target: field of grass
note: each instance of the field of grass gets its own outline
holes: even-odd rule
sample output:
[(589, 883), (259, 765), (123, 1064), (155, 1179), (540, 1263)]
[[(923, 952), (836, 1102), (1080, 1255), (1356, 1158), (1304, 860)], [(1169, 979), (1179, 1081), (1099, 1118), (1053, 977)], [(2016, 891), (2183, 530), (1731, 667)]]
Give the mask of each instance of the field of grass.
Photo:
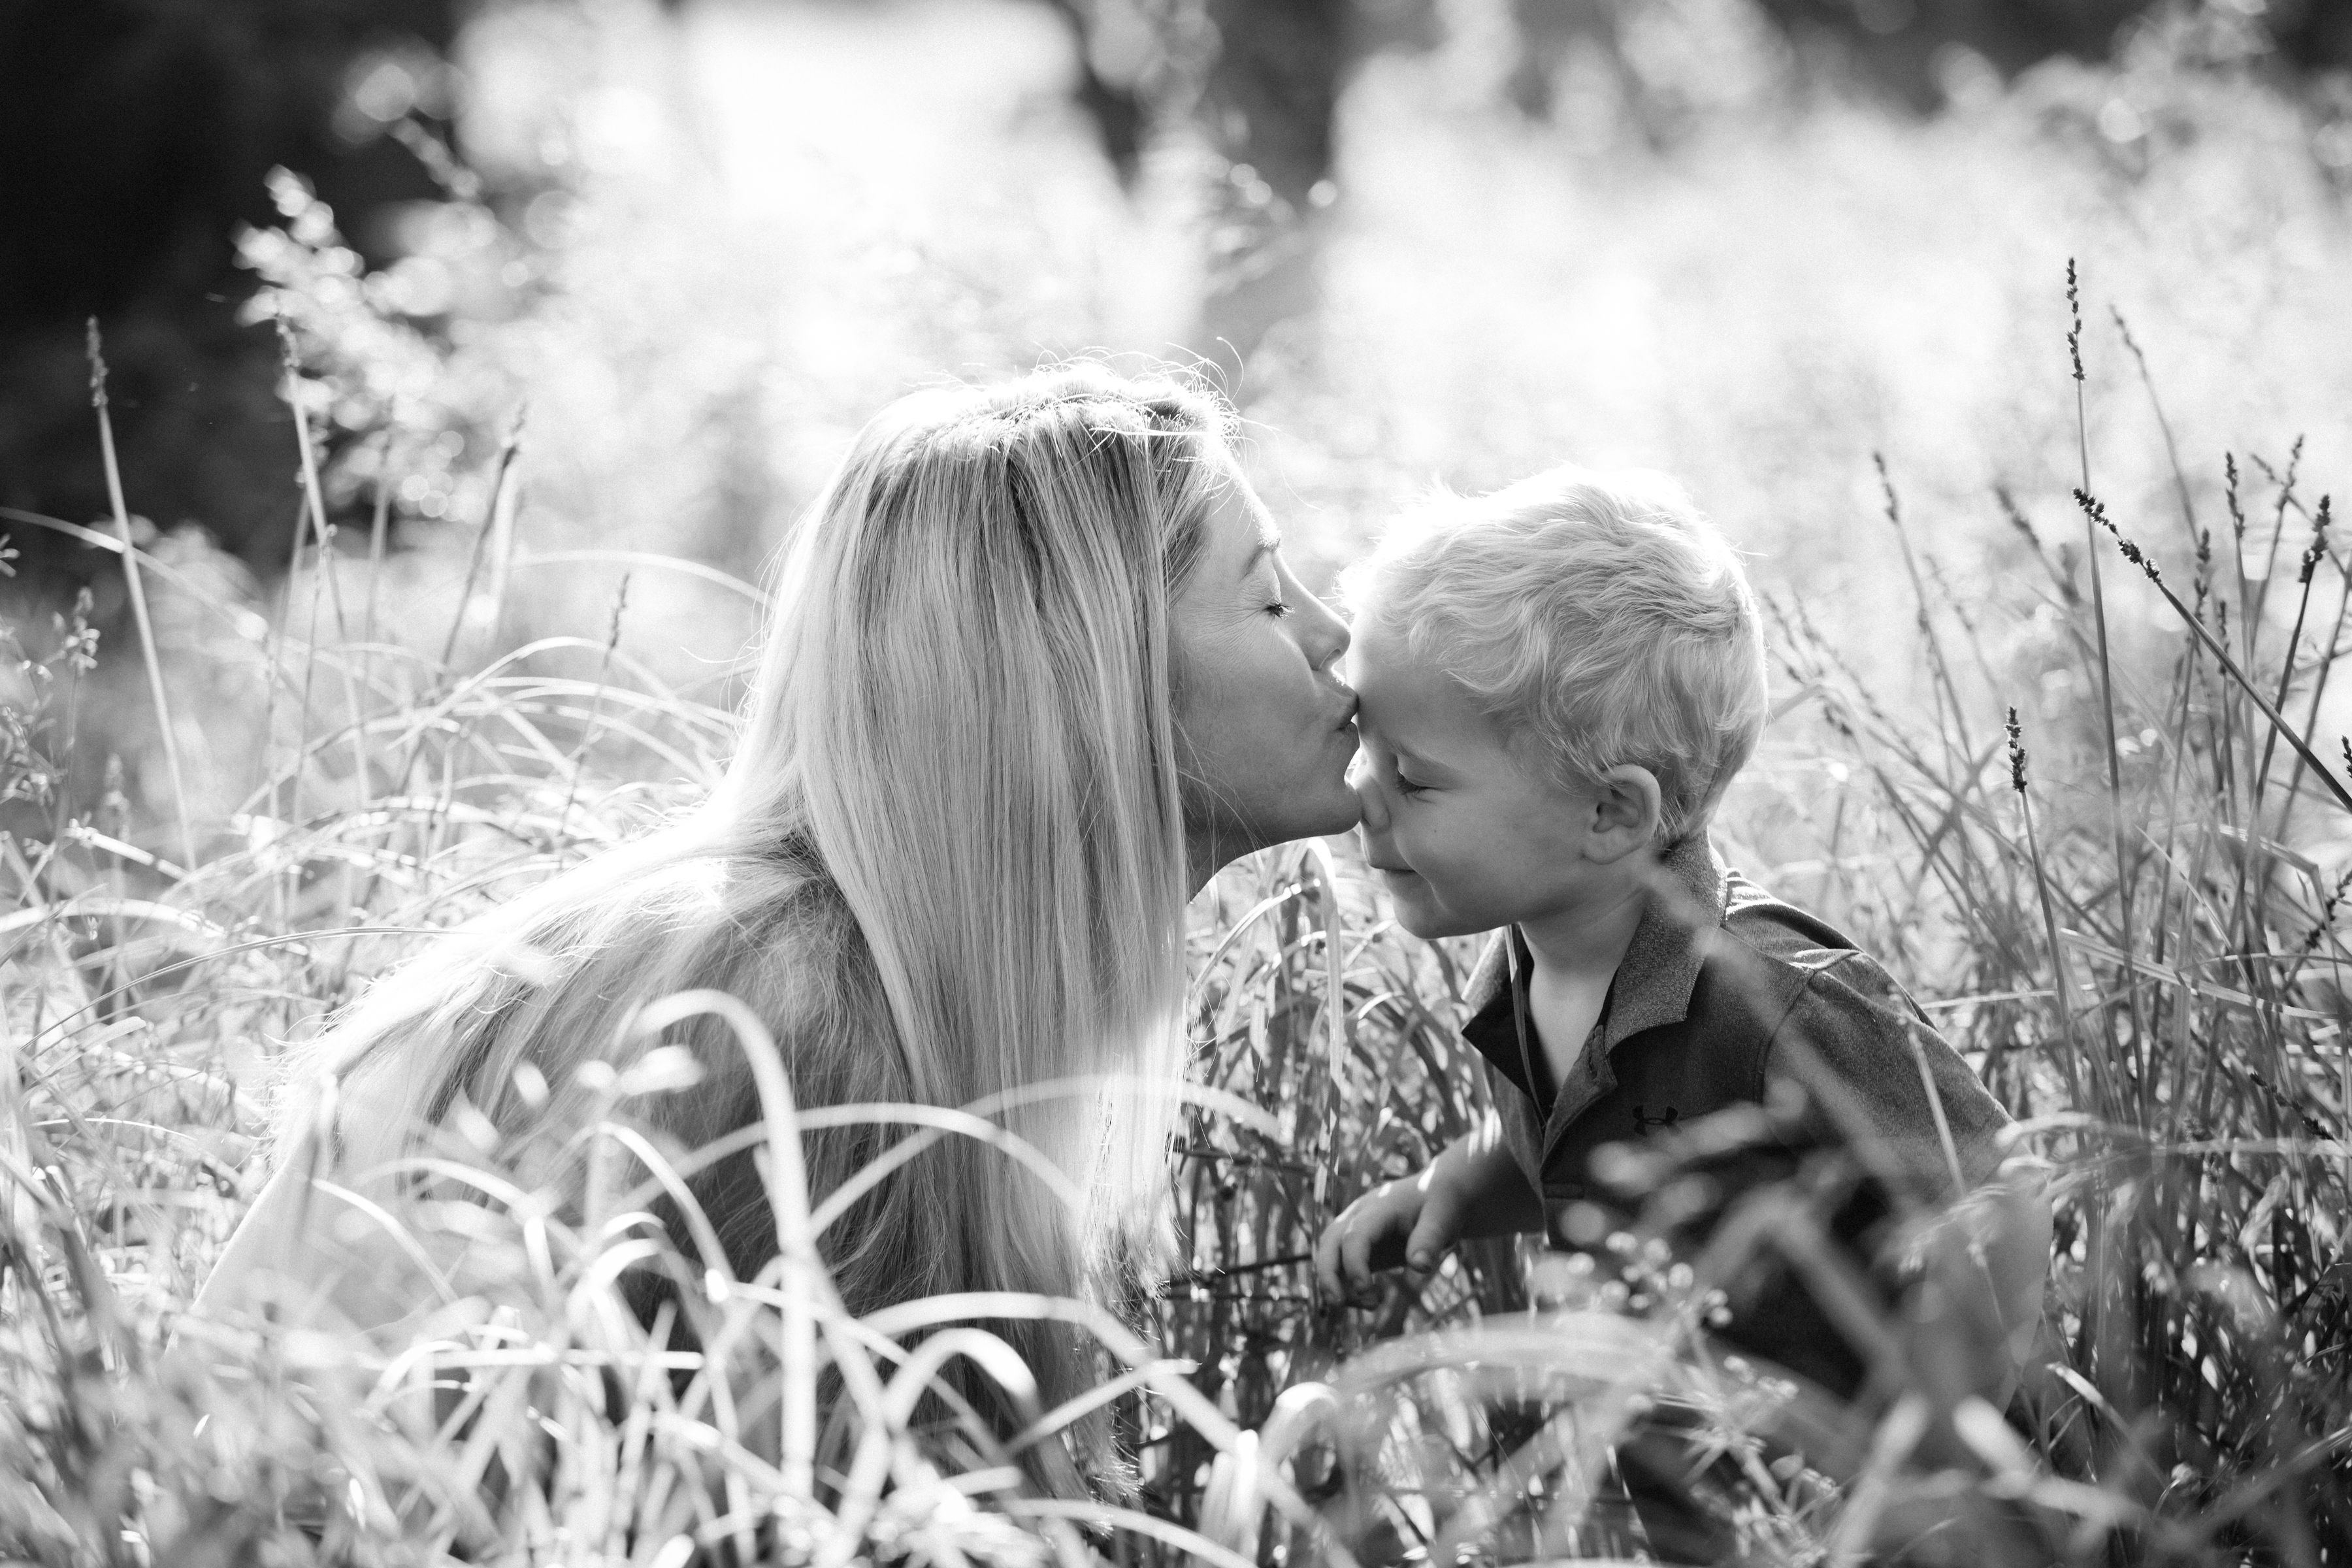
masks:
[[(1481, 487), (1567, 456), (1674, 468), (1752, 550), (1773, 614), (1775, 727), (1719, 829), (1730, 858), (1885, 957), (2053, 1163), (2059, 1232), (2041, 1355), (2008, 1411), (1963, 1408), (1937, 1448), (1917, 1376), (1825, 1423), (1807, 1468), (1766, 1443), (1802, 1396), (1705, 1346), (1710, 1293), (1819, 1234), (1803, 1194), (1765, 1193), (1704, 1257), (1664, 1256), (1655, 1211), (1628, 1224), (1610, 1281), (1486, 1243), (1365, 1311), (1318, 1304), (1302, 1260), (1324, 1219), (1471, 1123), (1485, 1090), (1453, 1028), (1473, 946), (1403, 937), (1344, 844), (1291, 846), (1232, 868), (1195, 909), (1195, 1076), (1260, 1108), (1196, 1114), (1175, 1153), (1172, 1271), (1100, 1331), (1139, 1495), (1072, 1518), (1028, 1496), (997, 1440), (915, 1442), (905, 1417), (937, 1363), (826, 1331), (863, 1443), (813, 1474), (781, 1436), (810, 1397), (789, 1276), (724, 1287), (730, 1338), (695, 1356), (659, 1349), (612, 1286), (622, 1247), (507, 1193), (472, 1215), (513, 1246), (513, 1279), (446, 1310), (416, 1346), (173, 1332), (259, 1177), (276, 1068), (336, 1005), (444, 927), (692, 799), (725, 757), (751, 568), (855, 419), (924, 373), (992, 371), (1118, 336), (1087, 269), (1121, 253), (1049, 235), (1059, 291), (1028, 285), (1037, 221), (983, 182), (947, 215), (739, 220), (632, 167), (584, 174), (536, 238), (458, 190), (438, 221), (522, 295), (426, 335), (336, 249), (331, 216), (285, 187), (286, 237), (254, 243), (300, 359), (306, 547), (268, 595), (186, 530), (152, 535), (124, 508), (86, 529), (115, 595), (133, 540), (143, 605), (98, 647), (79, 614), (19, 624), (8, 669), (0, 962), (0, 1562), (75, 1564), (971, 1561), (1536, 1562), (1636, 1551), (1605, 1510), (1610, 1443), (1660, 1405), (1688, 1411), (1741, 1478), (1726, 1502), (1754, 1561), (1854, 1563), (1908, 1541), (1919, 1562), (2322, 1564), (2352, 1552), (2352, 1137), (2340, 924), (2352, 816), (2336, 662), (2352, 577), (2329, 525), (2352, 426), (2352, 256), (2337, 167), (2308, 153), (2311, 110), (2250, 76), (2154, 54), (2042, 76), (1926, 127), (1837, 98), (1700, 102), (1683, 144), (1653, 152), (1605, 118), (1536, 132), (1486, 111), (1476, 34), (1433, 58), (1375, 62), (1350, 94), (1346, 196), (1323, 237), (1327, 310), (1263, 362), (1249, 462), (1316, 581), (1430, 479)], [(1118, 199), (1033, 125), (1006, 155), (1082, 213)], [(868, 1325), (898, 1333), (969, 1312), (943, 1300)], [(808, 298), (763, 294), (781, 256), (804, 269)], [(658, 1092), (661, 1057), (610, 1089)], [(179, 721), (152, 728), (152, 679)]]

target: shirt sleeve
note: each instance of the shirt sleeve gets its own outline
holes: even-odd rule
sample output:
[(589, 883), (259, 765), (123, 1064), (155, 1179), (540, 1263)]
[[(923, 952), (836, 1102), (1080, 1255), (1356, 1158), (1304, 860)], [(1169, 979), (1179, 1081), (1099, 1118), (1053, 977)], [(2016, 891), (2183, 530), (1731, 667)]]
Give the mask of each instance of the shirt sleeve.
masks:
[(1822, 954), (1803, 993), (1773, 1034), (1767, 1058), (1767, 1079), (1793, 1080), (1805, 1090), (1807, 1130), (1812, 1136), (1851, 1147), (1867, 1165), (1929, 1199), (1951, 1197), (1983, 1183), (2003, 1158), (1996, 1135), (2012, 1119), (1883, 967), (1866, 953), (1847, 950)]

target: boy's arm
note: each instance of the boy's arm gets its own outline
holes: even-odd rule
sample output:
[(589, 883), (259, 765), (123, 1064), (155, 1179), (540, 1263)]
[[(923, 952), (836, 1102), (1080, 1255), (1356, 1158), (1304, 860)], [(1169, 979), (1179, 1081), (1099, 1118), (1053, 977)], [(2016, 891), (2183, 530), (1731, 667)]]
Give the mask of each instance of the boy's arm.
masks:
[(2003, 1399), (2034, 1339), (2050, 1259), (2051, 1218), (2040, 1173), (2022, 1161), (2003, 1167), (2000, 1132), (2010, 1116), (1884, 968), (1866, 954), (1849, 950), (1814, 973), (1805, 996), (1774, 1034), (1771, 1070), (1804, 1087), (1815, 1136), (1850, 1148), (1879, 1175), (1937, 1198), (1945, 1206), (1913, 1238), (1905, 1259), (1904, 1331), (1916, 1373), (1946, 1406), (1970, 1394)]
[(1472, 1239), (1544, 1231), (1547, 1223), (1544, 1205), (1503, 1140), (1499, 1119), (1490, 1111), (1477, 1127), (1444, 1149), (1429, 1169), (1446, 1168), (1443, 1179), (1457, 1196), (1464, 1216), (1452, 1239)]
[(1546, 1225), (1543, 1205), (1503, 1142), (1498, 1120), (1489, 1113), (1479, 1127), (1447, 1147), (1423, 1171), (1376, 1188), (1356, 1200), (1327, 1228), (1315, 1247), (1318, 1279), (1327, 1295), (1345, 1299), (1362, 1289), (1377, 1273), (1404, 1266), (1422, 1275), (1434, 1269), (1444, 1252), (1459, 1240), (1539, 1230)]
[(1913, 1367), (1940, 1405), (1948, 1408), (1972, 1394), (2004, 1407), (2037, 1336), (2053, 1233), (2042, 1170), (2021, 1161), (1954, 1204), (1932, 1222), (1911, 1254), (1917, 1270), (1906, 1309)]

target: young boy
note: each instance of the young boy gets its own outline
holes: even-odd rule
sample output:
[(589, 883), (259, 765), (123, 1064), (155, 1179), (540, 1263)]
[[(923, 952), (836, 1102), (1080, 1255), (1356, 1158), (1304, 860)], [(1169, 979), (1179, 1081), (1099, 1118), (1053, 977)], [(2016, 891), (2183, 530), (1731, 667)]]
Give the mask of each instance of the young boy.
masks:
[[(1315, 1261), (1325, 1291), (1347, 1297), (1400, 1262), (1423, 1278), (1457, 1239), (1542, 1231), (1554, 1245), (1591, 1252), (1629, 1219), (1594, 1152), (1617, 1144), (1707, 1163), (1712, 1215), (1825, 1148), (1848, 1151), (1865, 1174), (1833, 1225), (1849, 1279), (1867, 1279), (1895, 1219), (1938, 1209), (1987, 1183), (2002, 1158), (1994, 1136), (2010, 1119), (1880, 965), (1818, 919), (1772, 898), (1724, 865), (1707, 837), (1708, 818), (1755, 747), (1767, 718), (1765, 653), (1756, 605), (1736, 553), (1663, 477), (1557, 469), (1477, 500), (1447, 500), (1386, 539), (1343, 584), (1356, 616), (1350, 670), (1359, 692), (1363, 845), (1406, 930), (1424, 938), (1496, 931), (1471, 982), (1464, 1037), (1484, 1057), (1498, 1114), (1417, 1173), (1360, 1198), (1320, 1237)], [(1970, 1202), (1910, 1284), (1883, 1284), (1934, 1344), (1907, 1346), (1906, 1378), (1940, 1383), (1941, 1405), (2001, 1390), (2033, 1329), (2048, 1256), (2048, 1211), (2030, 1188)], [(1852, 1302), (1822, 1301), (1819, 1259), (1734, 1302), (1723, 1338), (1845, 1400), (1890, 1372), (1885, 1342), (1853, 1343)], [(1764, 1137), (1741, 1140), (1700, 1119), (1743, 1106)]]

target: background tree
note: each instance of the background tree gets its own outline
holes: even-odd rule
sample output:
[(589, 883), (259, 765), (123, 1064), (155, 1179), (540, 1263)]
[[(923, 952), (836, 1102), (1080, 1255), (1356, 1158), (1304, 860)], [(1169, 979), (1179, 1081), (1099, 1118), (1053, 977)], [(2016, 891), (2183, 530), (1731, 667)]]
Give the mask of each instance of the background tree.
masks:
[[(236, 320), (254, 281), (234, 265), (233, 237), (241, 224), (275, 221), (263, 175), (280, 163), (308, 175), (371, 262), (386, 255), (376, 216), (392, 204), (438, 194), (424, 166), (362, 111), (354, 123), (353, 92), (388, 119), (409, 114), (447, 131), (439, 66), (461, 21), (456, 0), (9, 0), (0, 7), (0, 98), (8, 107), (5, 150), (0, 152), (0, 502), (84, 522), (108, 506), (89, 403), (83, 325), (94, 314), (104, 328), (125, 486), (136, 509), (164, 527), (196, 520), (257, 567), (282, 561), (295, 516), (291, 429), (273, 391), (279, 353), (272, 333)], [(70, 581), (96, 572), (93, 553), (52, 534), (15, 530), (29, 578)]]

